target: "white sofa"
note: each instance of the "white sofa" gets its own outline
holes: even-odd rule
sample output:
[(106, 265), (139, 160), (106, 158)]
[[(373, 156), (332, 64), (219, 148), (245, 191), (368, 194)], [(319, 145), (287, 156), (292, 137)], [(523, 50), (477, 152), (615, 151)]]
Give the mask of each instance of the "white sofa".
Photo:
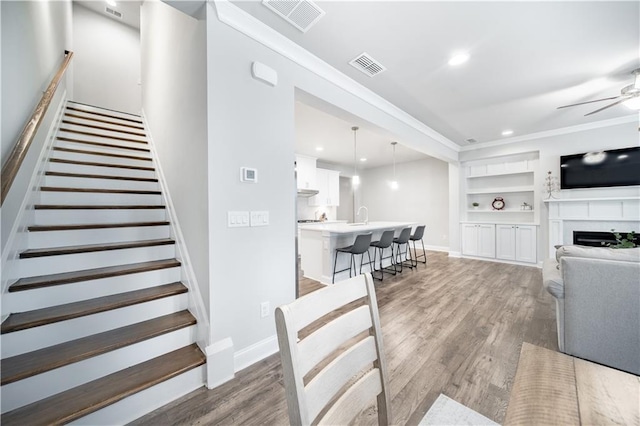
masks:
[(622, 249), (576, 246), (563, 246), (557, 249), (556, 259), (547, 259), (543, 265), (543, 284), (546, 289), (556, 300), (556, 314), (559, 350), (565, 353), (639, 375), (640, 375), (640, 248)]

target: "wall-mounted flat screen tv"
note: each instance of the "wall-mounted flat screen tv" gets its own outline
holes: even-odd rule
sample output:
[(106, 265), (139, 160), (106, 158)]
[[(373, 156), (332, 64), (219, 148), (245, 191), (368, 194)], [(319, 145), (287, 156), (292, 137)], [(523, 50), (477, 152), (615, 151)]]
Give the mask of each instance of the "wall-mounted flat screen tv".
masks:
[(640, 146), (620, 149), (561, 156), (561, 170), (560, 175), (561, 189), (612, 187), (640, 185)]

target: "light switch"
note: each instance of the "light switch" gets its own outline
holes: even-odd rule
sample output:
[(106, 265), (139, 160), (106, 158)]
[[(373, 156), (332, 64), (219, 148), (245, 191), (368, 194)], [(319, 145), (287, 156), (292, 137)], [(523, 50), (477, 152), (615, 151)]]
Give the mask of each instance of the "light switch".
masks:
[(269, 224), (269, 212), (267, 211), (252, 211), (250, 215), (251, 219), (251, 225), (249, 225), (253, 227), (262, 226), (268, 226)]
[(249, 223), (249, 211), (228, 211), (228, 227), (246, 227), (250, 226)]

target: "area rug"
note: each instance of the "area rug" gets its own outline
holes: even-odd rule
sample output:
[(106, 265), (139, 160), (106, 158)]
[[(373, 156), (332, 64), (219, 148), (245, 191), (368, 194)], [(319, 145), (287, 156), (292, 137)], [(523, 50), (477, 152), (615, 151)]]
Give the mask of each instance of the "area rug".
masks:
[(468, 426), (482, 425), (501, 426), (484, 416), (469, 408), (442, 394), (441, 393), (418, 425), (425, 426), (430, 425), (434, 426), (439, 425), (470, 425)]

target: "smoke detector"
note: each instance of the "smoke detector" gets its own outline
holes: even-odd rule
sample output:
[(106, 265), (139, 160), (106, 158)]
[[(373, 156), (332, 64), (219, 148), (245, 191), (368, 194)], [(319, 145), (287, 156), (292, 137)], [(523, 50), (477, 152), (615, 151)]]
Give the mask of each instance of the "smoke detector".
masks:
[(349, 62), (350, 65), (362, 72), (370, 77), (372, 77), (386, 70), (386, 68), (379, 62), (365, 52), (363, 52), (355, 58)]
[(263, 4), (299, 30), (306, 33), (312, 26), (316, 24), (326, 13), (321, 8), (312, 1), (308, 0), (263, 0)]

